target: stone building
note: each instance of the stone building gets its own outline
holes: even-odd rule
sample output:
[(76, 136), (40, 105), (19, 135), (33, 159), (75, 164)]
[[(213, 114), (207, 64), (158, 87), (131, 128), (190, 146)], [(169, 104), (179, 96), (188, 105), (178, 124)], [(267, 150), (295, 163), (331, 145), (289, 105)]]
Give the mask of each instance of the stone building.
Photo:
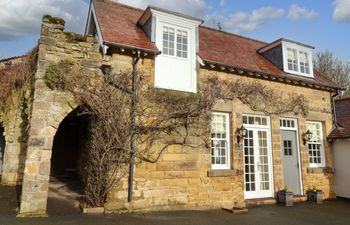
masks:
[[(229, 207), (243, 207), (262, 204), (275, 203), (275, 193), (287, 184), (295, 195), (295, 201), (305, 201), (307, 190), (315, 186), (324, 191), (326, 198), (335, 198), (332, 145), (325, 139), (333, 127), (332, 101), (338, 90), (337, 85), (314, 69), (312, 63), (312, 54), (314, 47), (287, 39), (282, 39), (268, 43), (213, 29), (202, 25), (202, 20), (178, 13), (151, 6), (144, 10), (134, 8), (106, 0), (102, 1), (95, 0), (91, 2), (86, 28), (86, 38), (79, 40), (71, 41), (72, 34), (63, 32), (64, 26), (61, 20), (44, 17), (41, 29), (31, 111), (28, 121), (27, 138), (25, 143), (19, 143), (23, 134), (19, 125), (4, 124), (6, 143), (2, 179), (3, 183), (11, 184), (22, 183), (20, 215), (40, 215), (46, 213), (49, 179), (54, 167), (66, 172), (77, 164), (75, 144), (65, 145), (65, 141), (78, 139), (76, 122), (72, 114), (78, 104), (70, 93), (50, 90), (42, 79), (48, 64), (68, 58), (77, 60), (87, 69), (101, 73), (101, 66), (110, 66), (111, 70), (132, 69), (132, 59), (140, 55), (143, 59), (136, 66), (150, 77), (155, 87), (196, 93), (199, 79), (215, 74), (222, 79), (239, 80), (243, 82), (258, 81), (284, 96), (302, 94), (308, 102), (309, 112), (307, 116), (296, 116), (290, 113), (279, 115), (270, 115), (254, 110), (237, 99), (217, 104), (212, 115), (212, 149), (195, 149), (179, 146), (170, 147), (156, 163), (141, 163), (135, 168), (133, 202), (127, 203), (127, 179), (110, 193), (104, 209), (108, 212), (131, 210), (199, 209)], [(243, 125), (248, 134), (238, 138), (237, 133)], [(311, 140), (305, 136), (307, 129), (313, 133)], [(61, 154), (57, 149), (68, 150)]]

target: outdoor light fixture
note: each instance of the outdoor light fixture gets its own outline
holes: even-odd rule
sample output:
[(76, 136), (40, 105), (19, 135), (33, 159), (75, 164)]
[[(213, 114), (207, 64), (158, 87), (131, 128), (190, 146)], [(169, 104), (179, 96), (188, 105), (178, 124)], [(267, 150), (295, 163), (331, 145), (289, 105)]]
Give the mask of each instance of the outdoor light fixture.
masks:
[(304, 145), (312, 139), (312, 132), (308, 129), (303, 135), (303, 137)]
[(243, 138), (247, 136), (247, 132), (248, 132), (246, 128), (242, 125), (240, 128), (237, 128), (237, 143), (239, 144), (242, 138)]
[(101, 68), (102, 74), (103, 72), (104, 76), (108, 77), (110, 74), (111, 70), (111, 66), (107, 65), (102, 65)]

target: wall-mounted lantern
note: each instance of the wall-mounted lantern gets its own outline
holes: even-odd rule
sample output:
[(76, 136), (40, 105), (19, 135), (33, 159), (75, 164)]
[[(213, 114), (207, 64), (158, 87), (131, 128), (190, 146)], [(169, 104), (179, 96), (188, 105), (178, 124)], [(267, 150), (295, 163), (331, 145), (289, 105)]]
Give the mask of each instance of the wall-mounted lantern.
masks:
[(110, 75), (111, 71), (111, 66), (109, 65), (102, 65), (101, 68), (101, 70), (105, 77), (108, 77)]
[(239, 144), (242, 138), (246, 137), (248, 133), (248, 131), (243, 125), (239, 128), (237, 128), (237, 144)]
[(308, 129), (303, 135), (303, 141), (305, 146), (306, 144), (306, 143), (310, 141), (312, 139), (312, 135), (313, 135), (311, 131)]

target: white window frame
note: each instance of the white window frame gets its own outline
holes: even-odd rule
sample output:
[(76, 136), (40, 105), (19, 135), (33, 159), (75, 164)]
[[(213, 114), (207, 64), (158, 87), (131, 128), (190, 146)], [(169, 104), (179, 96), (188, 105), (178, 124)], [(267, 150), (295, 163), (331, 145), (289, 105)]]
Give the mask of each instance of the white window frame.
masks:
[[(323, 124), (322, 122), (312, 121), (306, 121), (306, 128), (309, 129), (308, 125), (311, 124), (318, 124), (320, 128), (320, 141), (318, 142), (314, 142), (310, 141), (307, 143), (308, 157), (309, 167), (312, 168), (325, 167), (326, 165), (325, 155), (324, 148), (323, 130)], [(316, 144), (320, 144), (320, 151), (321, 163), (311, 163), (310, 161), (309, 148), (309, 144), (311, 143)], [(312, 130), (309, 131), (313, 132)]]
[[(165, 55), (170, 56), (174, 56), (176, 53), (176, 34), (177, 30), (173, 27), (171, 26), (163, 25), (162, 28), (162, 53)], [(166, 48), (168, 52), (166, 53), (165, 54), (164, 40), (165, 42), (164, 37), (165, 29), (167, 29), (168, 31), (168, 39), (166, 40), (168, 45)], [(173, 41), (173, 46), (171, 49), (169, 45), (171, 40), (170, 39), (169, 34), (170, 34), (169, 30), (174, 30), (173, 31), (173, 38), (172, 43)], [(170, 54), (170, 50), (174, 51), (173, 52), (173, 54)]]
[[(273, 169), (274, 167), (272, 153), (272, 145), (271, 124), (271, 120), (269, 116), (258, 115), (250, 114), (242, 114), (242, 120), (244, 116), (250, 117), (254, 117), (254, 122), (256, 118), (262, 118), (266, 119), (266, 125), (259, 125), (255, 124), (243, 123), (244, 127), (248, 129), (249, 130), (257, 131), (261, 130), (265, 130), (267, 133), (267, 138), (268, 154), (269, 160), (268, 158), (269, 172), (268, 170), (269, 176), (269, 182), (270, 190), (261, 190), (257, 191), (257, 186), (255, 190), (256, 191), (246, 191), (245, 184), (246, 186), (246, 180), (245, 176), (246, 174), (244, 172), (244, 197), (245, 199), (249, 199), (273, 197), (275, 188), (274, 185), (274, 174)], [(257, 156), (257, 152), (255, 152), (255, 168), (259, 167), (257, 163), (259, 160)], [(257, 147), (258, 140), (259, 139), (254, 139), (255, 144), (253, 145)], [(259, 178), (255, 180), (256, 184), (259, 185), (260, 180)], [(245, 166), (244, 159), (244, 151), (243, 154), (243, 166)]]
[[(163, 50), (164, 48), (163, 43), (164, 27), (174, 29), (174, 55), (162, 53), (163, 56), (174, 58), (181, 60), (188, 60), (189, 56), (189, 49), (191, 48), (190, 44), (190, 30), (177, 26), (176, 26), (169, 24), (162, 24), (162, 38), (161, 45), (162, 45), (161, 49)], [(178, 31), (185, 32), (187, 33), (187, 44), (186, 57), (183, 57), (177, 56), (177, 49), (178, 51), (177, 44), (178, 44), (177, 39)], [(181, 48), (181, 52), (183, 52)]]
[[(313, 68), (313, 64), (312, 60), (313, 50), (310, 48), (299, 45), (294, 43), (284, 41), (282, 42), (283, 54), (283, 59), (284, 71), (288, 73), (314, 78)], [(288, 48), (295, 50), (296, 50), (298, 69), (298, 71), (290, 70), (289, 71), (288, 64)], [(306, 53), (308, 58), (309, 72), (311, 73), (302, 73), (300, 70), (300, 53)]]
[[(211, 137), (211, 141), (216, 140), (225, 140), (227, 144), (226, 155), (226, 164), (213, 164), (212, 161), (212, 152), (211, 155), (210, 159), (211, 163), (211, 169), (216, 170), (221, 170), (230, 169), (231, 167), (231, 156), (230, 133), (230, 115), (229, 113), (217, 112), (212, 112), (212, 116), (217, 115), (221, 115), (225, 116), (225, 120), (226, 126), (225, 128), (226, 132), (226, 138), (212, 138), (212, 135)], [(212, 145), (211, 147), (211, 152), (212, 150)]]

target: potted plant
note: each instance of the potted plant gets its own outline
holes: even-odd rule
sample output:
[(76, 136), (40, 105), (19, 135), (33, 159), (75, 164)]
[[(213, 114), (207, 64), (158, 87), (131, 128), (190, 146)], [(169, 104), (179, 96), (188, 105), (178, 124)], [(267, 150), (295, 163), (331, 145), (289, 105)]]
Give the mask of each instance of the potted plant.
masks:
[(318, 204), (322, 204), (323, 203), (323, 199), (324, 195), (323, 191), (316, 188), (318, 187), (314, 186), (313, 187), (312, 189), (308, 191), (308, 201), (315, 202)]
[(287, 207), (293, 206), (293, 196), (294, 196), (293, 192), (290, 191), (288, 186), (285, 186), (284, 189), (278, 191), (277, 196), (278, 194), (278, 201), (279, 205), (281, 205)]

